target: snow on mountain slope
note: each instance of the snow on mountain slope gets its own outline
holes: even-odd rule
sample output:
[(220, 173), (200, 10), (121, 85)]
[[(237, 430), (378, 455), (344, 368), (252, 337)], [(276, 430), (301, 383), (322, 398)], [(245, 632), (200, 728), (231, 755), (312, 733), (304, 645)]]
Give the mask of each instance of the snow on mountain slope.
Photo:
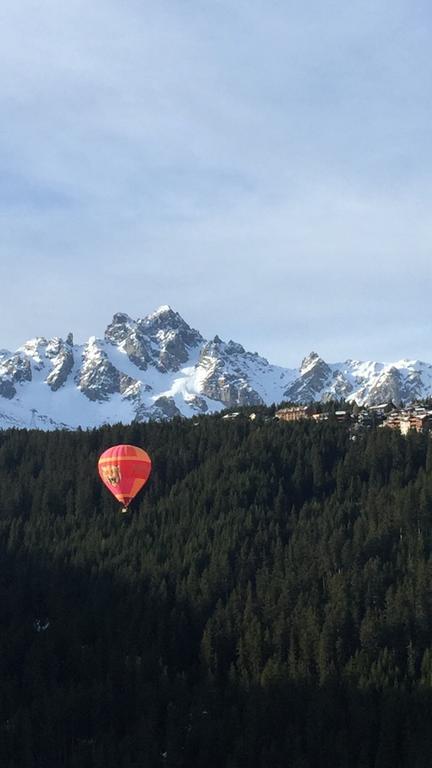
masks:
[(117, 313), (107, 328), (103, 339), (92, 337), (84, 344), (75, 344), (71, 333), (66, 339), (37, 337), (28, 341), (15, 352), (0, 350), (0, 428), (19, 427), (44, 429), (90, 427), (119, 422), (128, 423), (134, 420), (165, 419), (178, 415), (187, 416), (218, 411), (227, 407), (289, 401), (300, 403), (337, 398), (353, 399), (360, 404), (372, 404), (390, 400), (409, 402), (432, 394), (432, 365), (408, 359), (390, 363), (365, 362), (353, 360), (329, 364), (313, 351), (304, 359), (298, 369), (288, 369), (272, 365), (256, 353), (250, 353), (234, 341), (223, 342), (217, 335), (208, 342), (176, 312), (166, 305), (141, 319), (134, 320), (124, 313)]
[(406, 359), (391, 363), (366, 362), (351, 360), (339, 363), (328, 364), (315, 353), (311, 353), (303, 362), (300, 368), (299, 375), (292, 384), (284, 391), (284, 399), (300, 402), (307, 402), (342, 398), (351, 401), (355, 401), (360, 405), (371, 405), (392, 401), (396, 404), (402, 402), (409, 402), (432, 395), (432, 366), (424, 362)]

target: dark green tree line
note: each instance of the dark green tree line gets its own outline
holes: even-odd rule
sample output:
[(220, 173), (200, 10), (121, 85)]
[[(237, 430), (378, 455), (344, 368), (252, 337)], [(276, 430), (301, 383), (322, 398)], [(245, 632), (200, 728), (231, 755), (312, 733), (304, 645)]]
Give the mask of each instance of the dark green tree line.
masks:
[[(263, 420), (262, 415), (253, 423), (246, 416), (226, 422), (220, 416), (72, 432), (5, 431), (0, 434), (0, 764), (6, 768), (170, 766), (230, 766), (314, 768), (418, 768), (432, 765), (432, 742), (429, 723), (432, 703), (432, 440), (425, 434), (400, 435), (387, 429), (373, 429), (352, 439), (348, 427), (337, 422), (289, 424)], [(118, 514), (116, 503), (99, 481), (96, 468), (99, 453), (119, 441), (145, 446), (155, 463), (152, 478), (127, 517)]]

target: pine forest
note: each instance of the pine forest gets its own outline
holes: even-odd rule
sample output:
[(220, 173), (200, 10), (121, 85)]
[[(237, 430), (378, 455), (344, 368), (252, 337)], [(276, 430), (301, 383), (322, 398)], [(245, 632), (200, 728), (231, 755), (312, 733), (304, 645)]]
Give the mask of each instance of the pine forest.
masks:
[[(278, 423), (264, 407), (253, 422), (246, 413), (226, 421), (220, 415), (80, 431), (0, 431), (0, 764), (1, 768), (431, 768), (432, 762), (432, 441), (429, 435), (373, 427), (353, 436), (348, 427), (331, 418), (325, 423)], [(98, 478), (97, 461), (102, 451), (121, 442), (143, 447), (152, 456), (153, 474), (126, 516)]]

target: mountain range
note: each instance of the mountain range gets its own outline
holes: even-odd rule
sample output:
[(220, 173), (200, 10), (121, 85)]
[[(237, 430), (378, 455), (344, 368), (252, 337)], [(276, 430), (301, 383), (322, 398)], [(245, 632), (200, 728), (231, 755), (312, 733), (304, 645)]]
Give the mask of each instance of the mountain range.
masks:
[(161, 306), (154, 312), (137, 321), (123, 313), (115, 314), (102, 339), (92, 336), (85, 344), (75, 344), (71, 333), (66, 339), (37, 337), (28, 341), (14, 353), (0, 349), (0, 427), (39, 428), (43, 429), (93, 427), (108, 423), (169, 419), (177, 415), (191, 416), (239, 406), (278, 403), (285, 401), (300, 403), (345, 398), (364, 406), (392, 400), (395, 404), (432, 396), (432, 365), (421, 361), (406, 359), (392, 363), (364, 362), (349, 359), (341, 363), (327, 363), (314, 351), (305, 357), (299, 368), (291, 369), (273, 365), (256, 353), (247, 352), (242, 345), (231, 340), (226, 343), (217, 336), (208, 341), (169, 306)]

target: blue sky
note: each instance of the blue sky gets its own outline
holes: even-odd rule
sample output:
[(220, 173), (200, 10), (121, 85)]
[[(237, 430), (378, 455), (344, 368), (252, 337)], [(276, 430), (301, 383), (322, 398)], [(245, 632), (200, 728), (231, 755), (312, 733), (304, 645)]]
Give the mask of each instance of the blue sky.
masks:
[(102, 334), (114, 311), (125, 311), (137, 318), (168, 302), (206, 336), (233, 338), (282, 365), (294, 365), (313, 348), (330, 361), (352, 358), (389, 360), (409, 356), (431, 361), (432, 150), (432, 58), (430, 48), (432, 12), (427, 2), (389, 1), (211, 0), (67, 0), (2, 0), (0, 7), (0, 269), (1, 297), (0, 347), (15, 348), (31, 335), (64, 335), (71, 329), (77, 341)]

